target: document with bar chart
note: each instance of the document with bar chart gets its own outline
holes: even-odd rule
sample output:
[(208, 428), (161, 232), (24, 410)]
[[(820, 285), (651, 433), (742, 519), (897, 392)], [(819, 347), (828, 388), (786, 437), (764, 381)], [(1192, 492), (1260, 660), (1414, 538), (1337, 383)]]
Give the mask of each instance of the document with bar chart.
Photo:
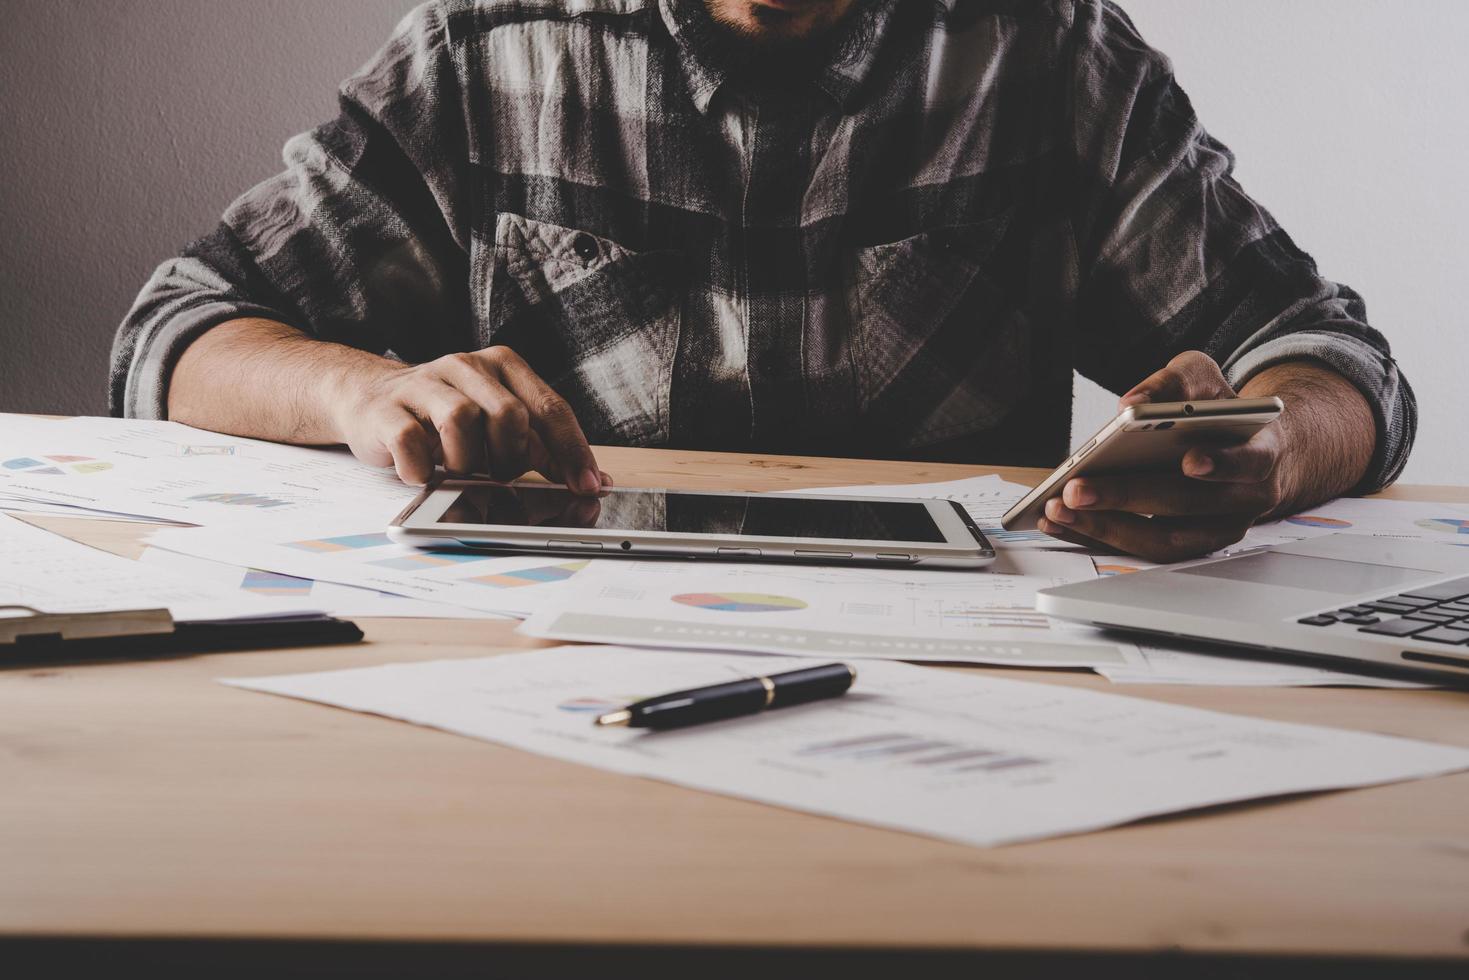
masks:
[(421, 549), (395, 543), (379, 529), (366, 530), (345, 524), (334, 529), (316, 525), (284, 524), (265, 533), (246, 534), (211, 528), (171, 529), (156, 532), (148, 542), (154, 547), (192, 557), (306, 579), (351, 586), (488, 613), (519, 617), (531, 614), (587, 564), (585, 560), (549, 555), (511, 555), (452, 545)]
[(797, 810), (985, 847), (1092, 830), (1166, 813), (1251, 799), (1416, 778), (1469, 768), (1469, 749), (1224, 714), (1048, 684), (1042, 685), (894, 663), (863, 663), (852, 691), (843, 697), (687, 729), (657, 732), (593, 727), (592, 716), (646, 696), (818, 663), (777, 658), (681, 653), (608, 647), (567, 647), (498, 656), (225, 681), (234, 686), (400, 719), (577, 763)]
[(1096, 577), (1089, 557), (1061, 552), (1007, 552), (983, 571), (928, 571), (903, 569), (596, 560), (564, 590), (547, 600), (519, 631), (538, 637), (631, 645), (787, 654), (1046, 667), (1122, 667), (1136, 660), (1136, 646), (1101, 637), (1097, 631), (1051, 623), (1033, 608), (1037, 589)]

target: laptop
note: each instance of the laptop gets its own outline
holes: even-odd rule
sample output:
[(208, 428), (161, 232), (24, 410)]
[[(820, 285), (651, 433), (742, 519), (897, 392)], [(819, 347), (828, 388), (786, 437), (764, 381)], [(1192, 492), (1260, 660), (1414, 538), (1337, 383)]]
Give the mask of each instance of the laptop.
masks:
[(1048, 615), (1107, 628), (1194, 640), (1229, 648), (1305, 657), (1333, 668), (1423, 672), (1469, 684), (1469, 547), (1345, 534), (1335, 534), (1297, 543), (1045, 589), (1038, 593), (1037, 608)]

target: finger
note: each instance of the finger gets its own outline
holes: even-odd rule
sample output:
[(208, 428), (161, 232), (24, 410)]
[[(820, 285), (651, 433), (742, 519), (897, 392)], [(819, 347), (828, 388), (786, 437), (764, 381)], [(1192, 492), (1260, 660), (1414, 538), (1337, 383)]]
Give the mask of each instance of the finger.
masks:
[(1234, 398), (1236, 394), (1224, 377), (1217, 363), (1207, 355), (1198, 351), (1187, 351), (1173, 358), (1166, 366), (1142, 381), (1122, 396), (1119, 403), (1120, 409), (1141, 403)]
[(1236, 515), (1255, 516), (1269, 508), (1268, 487), (1258, 484), (1202, 481), (1171, 473), (1108, 477), (1101, 476), (1072, 479), (1063, 489), (1061, 501), (1068, 509), (1087, 512), (1117, 511), (1143, 515), (1174, 517), (1213, 515)]
[(493, 371), (493, 367), (474, 355), (464, 355), (441, 359), (441, 376), (444, 381), (475, 402), (482, 411), (483, 439), (487, 444), (486, 465), (492, 475), (499, 479), (512, 479), (524, 473), (530, 466), (528, 409), (516, 395), (507, 389)]
[(1250, 523), (1236, 518), (1150, 518), (1128, 513), (1076, 511), (1066, 507), (1058, 498), (1047, 503), (1045, 514), (1048, 521), (1064, 526), (1067, 530), (1153, 562), (1165, 563), (1205, 555), (1234, 543), (1243, 537)]
[(390, 456), (399, 478), (407, 485), (423, 486), (433, 474), (433, 451), (437, 444), (436, 438), (430, 435), (422, 422), (405, 408), (395, 408), (379, 425), (379, 441)]
[(1038, 529), (1050, 536), (1069, 543), (1080, 545), (1090, 550), (1108, 553), (1118, 553), (1116, 549), (1072, 531), (1064, 526), (1050, 521), (1043, 517), (1038, 520)]
[(549, 481), (555, 483), (565, 483), (564, 475), (559, 464), (552, 456), (545, 446), (539, 435), (532, 428), (528, 437), (528, 452), (530, 468), (543, 476)]
[(1185, 454), (1181, 464), (1182, 472), (1195, 480), (1250, 484), (1264, 483), (1273, 476), (1279, 463), (1279, 443), (1274, 433), (1267, 430), (1258, 434), (1255, 438), (1237, 446), (1220, 446), (1194, 447)]
[(412, 407), (434, 428), (441, 451), (437, 456), (449, 473), (464, 474), (482, 471), (486, 462), (484, 415), (480, 406), (460, 391), (445, 383), (436, 383), (417, 393)]
[(563, 482), (574, 491), (585, 494), (596, 494), (601, 488), (600, 470), (586, 438), (569, 404), (536, 374), (517, 354), (506, 351), (497, 357), (495, 364), (503, 382), (529, 409), (529, 425), (538, 435), (563, 476)]

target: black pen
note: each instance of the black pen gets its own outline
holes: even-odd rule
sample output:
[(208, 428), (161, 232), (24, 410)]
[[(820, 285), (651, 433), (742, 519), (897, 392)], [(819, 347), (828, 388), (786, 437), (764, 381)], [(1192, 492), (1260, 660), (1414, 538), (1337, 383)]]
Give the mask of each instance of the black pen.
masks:
[(744, 679), (676, 692), (643, 700), (597, 718), (594, 725), (670, 729), (757, 713), (770, 708), (783, 707), (843, 695), (856, 679), (856, 672), (844, 663), (832, 663), (814, 667)]

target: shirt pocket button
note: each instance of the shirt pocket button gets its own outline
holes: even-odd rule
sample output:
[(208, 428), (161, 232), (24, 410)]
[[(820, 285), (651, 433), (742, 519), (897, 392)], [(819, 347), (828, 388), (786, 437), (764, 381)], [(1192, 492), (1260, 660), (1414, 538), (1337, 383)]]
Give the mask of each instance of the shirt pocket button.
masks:
[(584, 232), (576, 235), (572, 244), (574, 252), (584, 261), (589, 263), (599, 256), (600, 250), (597, 241), (590, 235)]

